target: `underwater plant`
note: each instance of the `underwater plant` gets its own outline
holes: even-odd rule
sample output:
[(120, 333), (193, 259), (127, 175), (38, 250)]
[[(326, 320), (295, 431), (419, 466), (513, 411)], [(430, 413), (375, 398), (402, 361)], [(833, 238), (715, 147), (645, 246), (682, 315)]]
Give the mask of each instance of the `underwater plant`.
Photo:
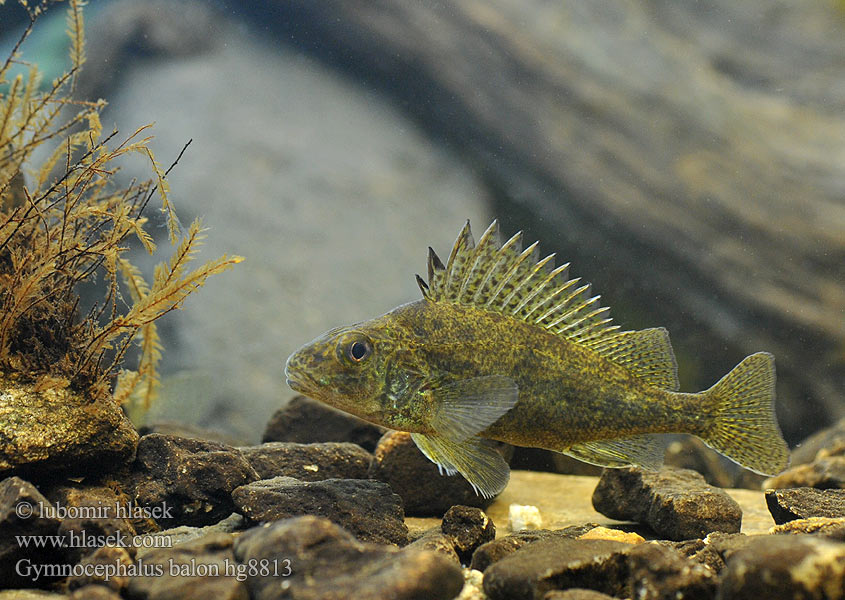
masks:
[[(104, 135), (99, 116), (106, 102), (81, 100), (74, 97), (78, 75), (85, 61), (82, 1), (69, 0), (67, 21), (70, 44), (70, 68), (42, 89), (39, 67), (22, 61), (19, 50), (48, 4), (43, 2), (34, 7), (21, 0), (30, 20), (8, 57), (0, 65), (0, 376), (32, 382), (36, 391), (68, 387), (87, 396), (91, 401), (109, 398), (143, 411), (156, 396), (162, 348), (155, 324), (160, 317), (181, 306), (187, 296), (203, 285), (209, 276), (224, 271), (243, 259), (226, 255), (189, 270), (204, 236), (199, 219), (182, 232), (168, 193), (167, 171), (158, 164), (150, 148), (146, 125), (123, 137), (116, 130)], [(133, 236), (150, 255), (156, 250), (145, 213), (156, 193), (174, 252), (168, 261), (158, 265), (150, 284), (126, 255)], [(116, 182), (119, 158), (139, 154), (151, 165), (151, 178), (122, 185)], [(78, 285), (101, 277), (105, 296), (82, 314)], [(141, 346), (135, 366), (125, 366), (133, 343)], [(24, 66), (24, 72), (12, 77), (11, 72), (16, 65)]]

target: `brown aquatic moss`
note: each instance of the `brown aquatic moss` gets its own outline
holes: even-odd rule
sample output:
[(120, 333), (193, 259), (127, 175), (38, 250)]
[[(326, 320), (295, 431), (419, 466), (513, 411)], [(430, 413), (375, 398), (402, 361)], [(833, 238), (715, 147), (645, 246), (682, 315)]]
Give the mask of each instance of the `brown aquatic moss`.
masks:
[[(104, 136), (99, 116), (106, 102), (75, 99), (76, 78), (85, 61), (82, 2), (70, 0), (68, 10), (68, 32), (70, 39), (70, 69), (43, 88), (38, 67), (21, 60), (20, 48), (48, 3), (32, 7), (21, 1), (31, 20), (9, 56), (0, 65), (0, 371), (35, 380), (37, 389), (70, 387), (96, 400), (113, 395), (118, 402), (135, 401), (140, 408), (148, 407), (155, 395), (162, 347), (156, 330), (156, 320), (177, 307), (212, 274), (219, 273), (242, 259), (223, 255), (192, 270), (187, 269), (204, 237), (198, 220), (182, 233), (168, 194), (167, 172), (154, 159), (146, 126), (125, 137), (114, 131)], [(157, 266), (152, 283), (148, 283), (126, 256), (133, 237), (151, 254), (157, 248), (146, 228), (145, 209), (156, 194), (167, 223), (170, 242), (177, 247), (168, 261)], [(151, 178), (122, 185), (115, 183), (120, 161), (130, 155), (139, 155), (150, 164)], [(93, 281), (99, 275), (105, 283), (105, 297), (82, 315), (79, 306), (78, 284)], [(137, 365), (125, 369), (126, 355), (134, 343), (141, 344)], [(23, 65), (26, 72), (12, 77), (13, 66)]]

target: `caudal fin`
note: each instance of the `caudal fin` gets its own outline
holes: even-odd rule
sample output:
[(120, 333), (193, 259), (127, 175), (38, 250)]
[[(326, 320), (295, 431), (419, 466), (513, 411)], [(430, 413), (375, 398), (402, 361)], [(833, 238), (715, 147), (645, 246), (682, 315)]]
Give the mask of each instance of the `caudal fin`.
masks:
[(766, 475), (775, 475), (785, 469), (789, 462), (789, 450), (778, 426), (774, 410), (775, 388), (775, 371), (773, 354), (761, 352), (749, 356), (708, 390), (702, 393), (706, 401), (711, 403), (711, 410), (715, 420), (711, 428), (701, 436), (706, 444), (742, 466), (758, 473)]

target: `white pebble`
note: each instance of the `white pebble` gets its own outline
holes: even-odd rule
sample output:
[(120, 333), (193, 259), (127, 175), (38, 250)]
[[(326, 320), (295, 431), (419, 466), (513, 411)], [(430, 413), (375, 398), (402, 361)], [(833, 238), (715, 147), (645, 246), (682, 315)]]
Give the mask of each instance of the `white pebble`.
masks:
[(514, 532), (527, 529), (540, 529), (542, 526), (542, 518), (539, 510), (536, 506), (528, 505), (511, 504), (509, 507), (509, 520), (510, 530)]

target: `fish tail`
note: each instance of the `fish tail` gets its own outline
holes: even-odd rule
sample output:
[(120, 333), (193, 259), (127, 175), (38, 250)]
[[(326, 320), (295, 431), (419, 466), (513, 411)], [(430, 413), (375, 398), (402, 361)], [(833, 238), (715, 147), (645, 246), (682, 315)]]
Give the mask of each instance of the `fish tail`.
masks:
[(763, 475), (774, 475), (784, 470), (789, 464), (789, 450), (778, 426), (774, 410), (775, 388), (775, 368), (773, 355), (765, 352), (760, 352), (747, 357), (712, 387), (702, 393), (705, 401), (710, 400), (710, 409), (713, 419), (712, 425), (700, 436), (709, 446), (744, 467)]

